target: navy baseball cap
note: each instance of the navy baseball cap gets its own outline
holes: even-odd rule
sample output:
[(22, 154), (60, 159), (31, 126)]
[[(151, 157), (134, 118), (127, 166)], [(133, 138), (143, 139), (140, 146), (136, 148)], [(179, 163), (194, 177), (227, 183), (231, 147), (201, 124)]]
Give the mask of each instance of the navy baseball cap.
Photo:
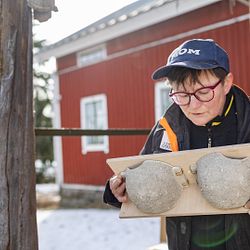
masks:
[(183, 67), (202, 70), (203, 69), (211, 69), (219, 67), (224, 69), (229, 74), (229, 60), (228, 55), (224, 49), (217, 44), (214, 40), (210, 39), (194, 39), (186, 41), (182, 44), (172, 52), (168, 58), (167, 64), (159, 68), (153, 72), (152, 77), (155, 81), (156, 80), (167, 77), (167, 76), (172, 67)]

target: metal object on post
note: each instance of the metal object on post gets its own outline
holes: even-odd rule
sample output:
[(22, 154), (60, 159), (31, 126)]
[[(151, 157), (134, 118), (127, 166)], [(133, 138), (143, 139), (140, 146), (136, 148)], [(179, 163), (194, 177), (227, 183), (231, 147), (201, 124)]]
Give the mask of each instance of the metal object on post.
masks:
[(55, 5), (55, 0), (27, 0), (27, 2), (28, 6), (32, 8), (34, 11), (34, 19), (36, 19), (40, 22), (44, 22), (51, 18), (51, 12), (54, 11), (58, 11), (57, 7)]

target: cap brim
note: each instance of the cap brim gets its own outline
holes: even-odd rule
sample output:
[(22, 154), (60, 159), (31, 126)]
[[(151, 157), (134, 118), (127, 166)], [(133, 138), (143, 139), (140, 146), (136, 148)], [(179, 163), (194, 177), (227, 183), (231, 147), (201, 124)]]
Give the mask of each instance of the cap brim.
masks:
[(152, 77), (153, 80), (157, 80), (165, 78), (167, 78), (169, 72), (172, 68), (177, 67), (182, 67), (196, 69), (201, 69), (199, 70), (206, 69), (211, 69), (219, 67), (222, 67), (217, 64), (200, 62), (177, 62), (179, 63), (174, 63), (170, 65), (163, 66), (159, 68), (155, 71), (153, 72)]

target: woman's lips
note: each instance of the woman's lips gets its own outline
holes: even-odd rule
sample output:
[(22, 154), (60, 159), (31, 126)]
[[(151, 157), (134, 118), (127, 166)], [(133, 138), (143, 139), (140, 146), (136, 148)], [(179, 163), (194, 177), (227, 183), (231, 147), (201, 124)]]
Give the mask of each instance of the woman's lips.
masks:
[(204, 114), (205, 113), (190, 113), (194, 116), (200, 116)]

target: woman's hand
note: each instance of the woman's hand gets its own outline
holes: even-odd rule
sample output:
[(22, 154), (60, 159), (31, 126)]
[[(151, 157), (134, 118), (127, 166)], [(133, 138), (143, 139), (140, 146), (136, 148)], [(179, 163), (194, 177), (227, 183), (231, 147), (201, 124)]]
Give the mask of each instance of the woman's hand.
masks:
[(128, 197), (126, 191), (125, 178), (120, 175), (116, 175), (112, 177), (109, 182), (110, 188), (113, 194), (117, 199), (119, 201), (123, 203), (128, 201)]

